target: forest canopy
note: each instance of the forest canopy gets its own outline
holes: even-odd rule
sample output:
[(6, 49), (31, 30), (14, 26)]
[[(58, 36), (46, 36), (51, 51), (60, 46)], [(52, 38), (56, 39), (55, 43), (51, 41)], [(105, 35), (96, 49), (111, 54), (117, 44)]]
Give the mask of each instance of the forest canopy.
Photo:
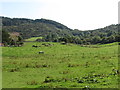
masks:
[[(85, 44), (99, 44), (97, 43), (103, 44), (115, 42), (119, 42), (120, 34), (119, 30), (120, 24), (113, 24), (109, 26), (106, 26), (106, 27), (93, 30), (82, 31), (77, 29), (75, 29), (73, 30), (62, 24), (52, 20), (44, 19), (35, 19), (35, 20), (23, 18), (15, 18), (1, 17), (2, 19), (2, 23), (3, 29), (2, 27), (3, 35), (3, 42), (6, 42), (11, 41), (10, 38), (6, 38), (11, 34), (7, 34), (6, 32), (10, 33), (11, 32), (15, 32), (20, 33), (20, 35), (19, 37), (21, 41), (21, 38), (25, 39), (33, 37), (42, 37), (42, 41), (41, 39), (36, 40), (38, 41), (55, 42), (61, 42), (63, 41), (67, 43)], [(14, 43), (18, 42), (14, 40), (15, 41)]]

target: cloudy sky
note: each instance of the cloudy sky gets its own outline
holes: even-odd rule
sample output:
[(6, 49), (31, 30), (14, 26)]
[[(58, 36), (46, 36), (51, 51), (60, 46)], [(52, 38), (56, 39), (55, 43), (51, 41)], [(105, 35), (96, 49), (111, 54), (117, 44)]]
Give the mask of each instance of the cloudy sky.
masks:
[(38, 19), (42, 18), (54, 20), (63, 24), (69, 27), (69, 28), (83, 30), (90, 30), (105, 27), (105, 26), (118, 23), (118, 1), (120, 0), (0, 0), (0, 7), (1, 5), (0, 11), (0, 15), (2, 16), (14, 18), (23, 18)]

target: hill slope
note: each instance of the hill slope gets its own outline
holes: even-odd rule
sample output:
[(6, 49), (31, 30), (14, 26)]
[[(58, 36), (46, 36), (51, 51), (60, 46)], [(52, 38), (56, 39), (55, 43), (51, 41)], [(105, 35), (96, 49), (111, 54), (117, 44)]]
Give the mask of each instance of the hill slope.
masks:
[(57, 22), (51, 20), (41, 19), (32, 20), (32, 19), (19, 18), (15, 18), (11, 19), (13, 18), (2, 17), (3, 30), (6, 30), (10, 32), (17, 32), (21, 33), (24, 38), (27, 38), (39, 36), (44, 36), (49, 34), (52, 33), (58, 34), (60, 36), (66, 35), (67, 34), (71, 34), (68, 32), (72, 30), (68, 28), (68, 27), (61, 24)]
[[(73, 30), (62, 24), (52, 20), (42, 19), (35, 19), (35, 20), (23, 18), (14, 18), (2, 17), (3, 30), (5, 30), (9, 32), (17, 32), (21, 33), (24, 39), (26, 38), (35, 37), (47, 37), (56, 36), (57, 38), (62, 37), (68, 38), (67, 39), (68, 41), (66, 42), (70, 42), (70, 38), (72, 43), (73, 41), (74, 43), (74, 41), (80, 44), (83, 43), (90, 43), (94, 44), (99, 43), (109, 43), (119, 41), (118, 38), (120, 37), (119, 35), (120, 33), (118, 31), (120, 24), (113, 24), (109, 26), (106, 26), (106, 27), (93, 30), (82, 31), (78, 30), (77, 29)], [(69, 39), (68, 37), (69, 35)], [(49, 39), (48, 41), (50, 41)], [(75, 41), (76, 40), (78, 41)]]

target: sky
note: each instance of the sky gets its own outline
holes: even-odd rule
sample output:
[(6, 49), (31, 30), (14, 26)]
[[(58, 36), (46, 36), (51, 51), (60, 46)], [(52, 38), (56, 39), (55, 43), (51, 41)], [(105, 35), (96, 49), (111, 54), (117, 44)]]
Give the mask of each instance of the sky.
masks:
[(113, 24), (117, 24), (118, 22), (118, 4), (119, 0), (0, 0), (0, 16), (3, 16), (13, 18), (24, 18), (35, 19), (39, 19), (43, 18), (53, 20), (63, 24), (67, 26), (72, 29), (87, 30), (91, 30), (104, 27)]

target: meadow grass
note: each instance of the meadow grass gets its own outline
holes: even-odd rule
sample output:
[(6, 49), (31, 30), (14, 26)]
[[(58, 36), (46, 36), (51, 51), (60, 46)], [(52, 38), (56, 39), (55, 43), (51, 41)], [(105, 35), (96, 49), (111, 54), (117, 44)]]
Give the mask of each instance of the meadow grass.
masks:
[(25, 39), (25, 41), (36, 41), (36, 39), (42, 39), (42, 37), (32, 37), (28, 39)]
[[(96, 45), (99, 47), (94, 47), (94, 45), (88, 46), (83, 46), (72, 44), (63, 45), (59, 43), (45, 42), (40, 42), (42, 43), (36, 42), (27, 42), (21, 47), (2, 47), (2, 54), (3, 58), (2, 62), (3, 66), (2, 66), (3, 71), (2, 76), (3, 74), (3, 88), (83, 88), (87, 86), (90, 88), (118, 88), (118, 73), (114, 70), (118, 70), (118, 45), (115, 43), (103, 45)], [(43, 43), (48, 43), (52, 44), (49, 46), (45, 46), (41, 44)], [(43, 50), (44, 54), (39, 54), (38, 52)], [(31, 46), (33, 45), (41, 46), (36, 48)]]

